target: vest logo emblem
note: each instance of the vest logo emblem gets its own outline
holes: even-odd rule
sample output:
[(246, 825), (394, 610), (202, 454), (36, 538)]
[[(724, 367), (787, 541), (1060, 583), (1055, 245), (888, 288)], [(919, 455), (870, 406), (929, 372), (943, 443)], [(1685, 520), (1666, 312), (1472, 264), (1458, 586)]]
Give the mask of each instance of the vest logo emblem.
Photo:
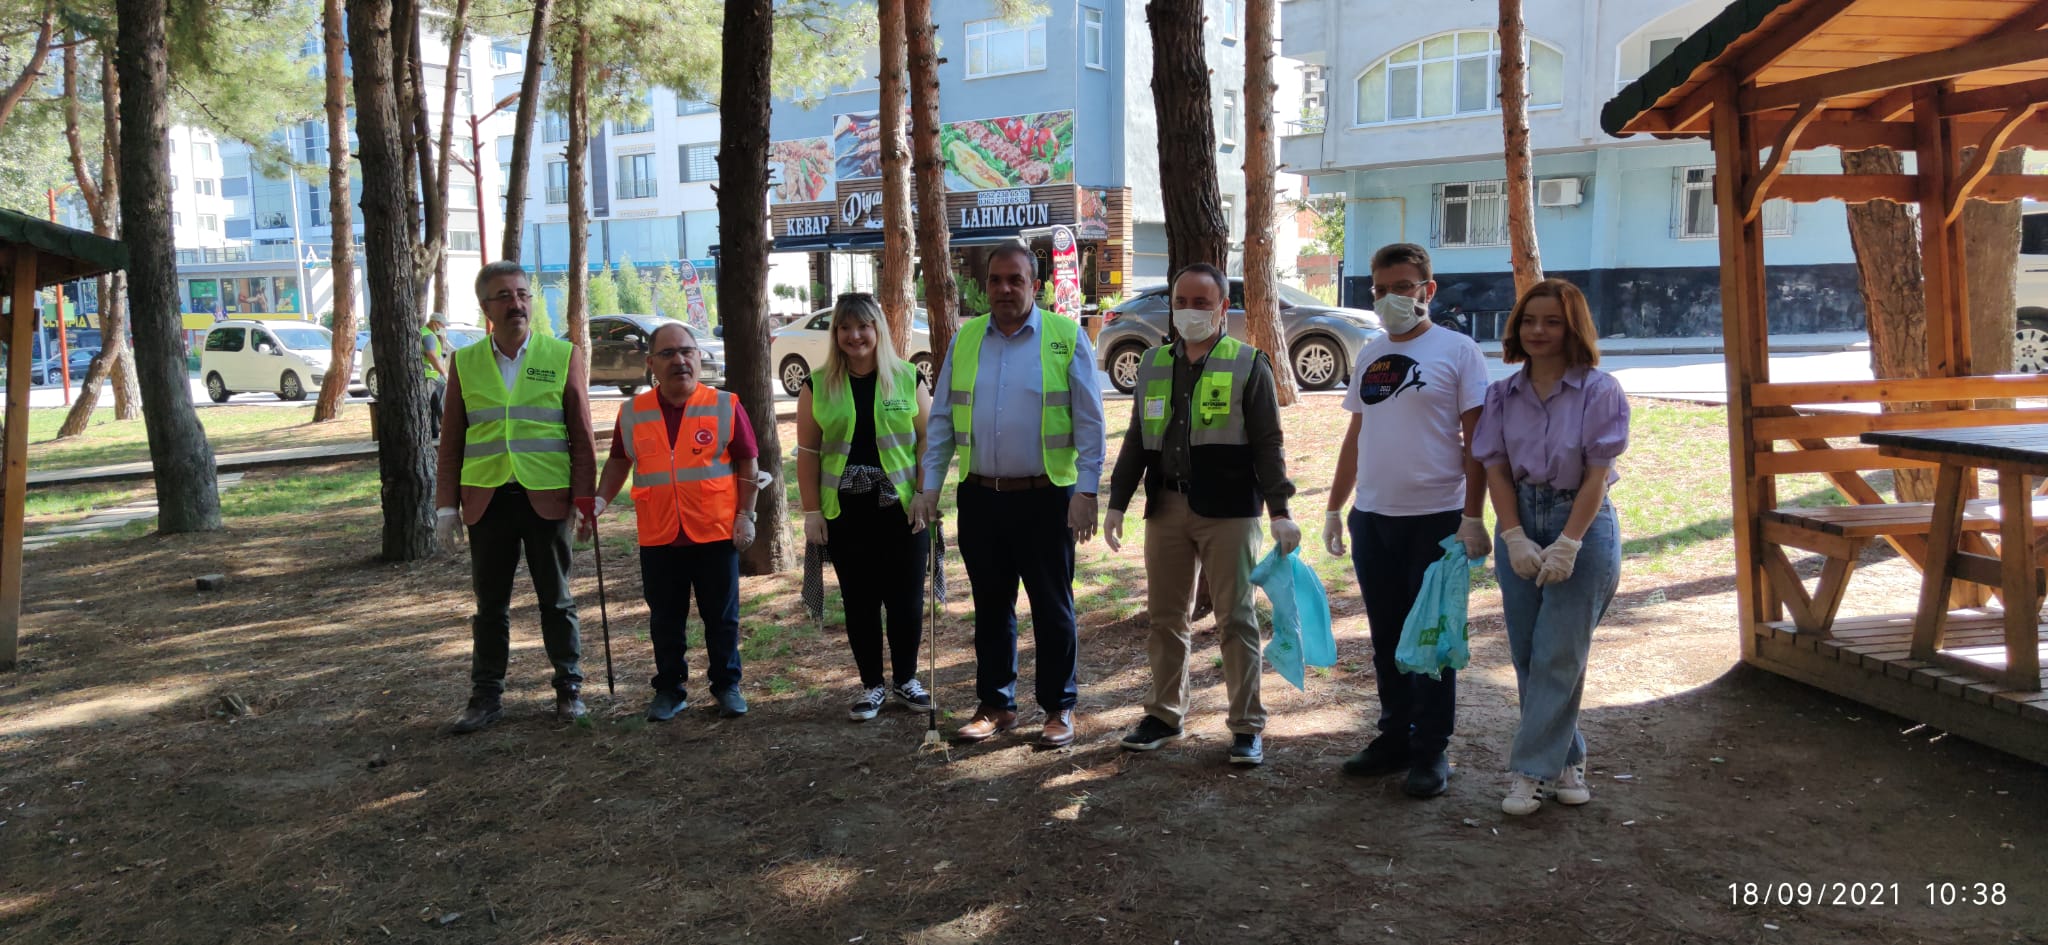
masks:
[(909, 412), (914, 410), (914, 403), (906, 398), (892, 397), (882, 400), (882, 409), (886, 412)]
[(554, 383), (557, 379), (557, 371), (550, 369), (532, 366), (528, 366), (524, 370), (525, 375), (528, 379), (544, 383)]
[(700, 447), (707, 447), (711, 445), (714, 439), (713, 433), (707, 429), (698, 429), (694, 435), (694, 441)]
[(1061, 340), (1054, 340), (1049, 343), (1049, 349), (1056, 355), (1062, 357), (1067, 357), (1071, 356), (1071, 347), (1068, 342)]

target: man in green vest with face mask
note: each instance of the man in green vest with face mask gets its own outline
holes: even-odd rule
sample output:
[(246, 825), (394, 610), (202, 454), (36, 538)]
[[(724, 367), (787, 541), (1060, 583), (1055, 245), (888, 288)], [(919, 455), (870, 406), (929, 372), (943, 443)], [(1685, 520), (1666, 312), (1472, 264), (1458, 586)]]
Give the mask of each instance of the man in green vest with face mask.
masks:
[(991, 251), (986, 285), (990, 314), (963, 323), (937, 379), (922, 466), (923, 490), (912, 504), (911, 527), (918, 528), (937, 519), (939, 495), (957, 447), (963, 452), (963, 479), (958, 487), (960, 549), (973, 590), (979, 711), (955, 735), (962, 742), (978, 742), (1015, 726), (1017, 669), (1015, 603), (1020, 582), (1029, 598), (1035, 634), (1037, 699), (1046, 714), (1038, 744), (1058, 748), (1075, 740), (1078, 646), (1073, 591), (1075, 542), (1089, 540), (1097, 526), (1096, 494), (1102, 469), (1104, 441), (1100, 384), (1089, 339), (1070, 318), (1037, 309), (1036, 256), (1026, 244), (1012, 241)]
[(446, 378), (451, 371), (450, 351), (445, 338), (445, 319), (439, 312), (432, 314), (422, 329), (422, 354), (429, 395), (430, 433), (437, 439), (440, 434), (442, 414), (445, 406)]
[(1120, 743), (1130, 751), (1150, 751), (1180, 736), (1189, 705), (1190, 605), (1198, 569), (1208, 582), (1213, 601), (1233, 742), (1227, 758), (1236, 765), (1261, 765), (1266, 715), (1260, 698), (1261, 642), (1250, 575), (1259, 551), (1259, 517), (1262, 507), (1270, 516), (1273, 541), (1284, 555), (1300, 544), (1300, 530), (1291, 519), (1287, 502), (1296, 490), (1287, 476), (1272, 364), (1261, 351), (1227, 335), (1228, 280), (1215, 266), (1197, 262), (1182, 271), (1171, 287), (1173, 342), (1145, 352), (1131, 420), (1114, 468), (1104, 535), (1112, 549), (1121, 549), (1123, 517), (1141, 479), (1145, 487), (1145, 556), (1150, 626), (1148, 652), (1153, 680), (1143, 719)]
[(588, 713), (580, 697), (580, 631), (575, 603), (569, 587), (572, 519), (579, 517), (594, 525), (596, 466), (586, 371), (569, 342), (530, 332), (530, 295), (525, 273), (515, 261), (503, 260), (483, 266), (475, 286), (491, 336), (456, 353), (447, 396), (436, 474), (437, 538), (444, 549), (468, 538), (477, 610), (472, 619), (472, 696), (451, 730), (458, 734), (480, 730), (499, 718), (509, 659), (510, 603), (514, 579), (523, 554), (538, 599), (545, 650), (552, 667), (556, 719), (571, 722)]

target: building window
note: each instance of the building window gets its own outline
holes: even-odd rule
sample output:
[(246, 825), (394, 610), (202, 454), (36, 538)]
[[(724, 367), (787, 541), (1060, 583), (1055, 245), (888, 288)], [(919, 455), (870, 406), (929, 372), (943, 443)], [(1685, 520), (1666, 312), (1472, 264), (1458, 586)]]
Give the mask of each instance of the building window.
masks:
[(1460, 248), (1502, 246), (1508, 244), (1505, 187), (1505, 180), (1438, 184), (1435, 214), (1436, 246), (1443, 248)]
[(1084, 8), (1083, 48), (1085, 65), (1091, 68), (1105, 69), (1104, 48), (1104, 14), (1101, 10)]
[(307, 190), (307, 213), (305, 217), (305, 224), (310, 227), (318, 227), (327, 225), (326, 215), (328, 210), (327, 189), (323, 187), (309, 184)]
[(477, 252), (479, 248), (479, 237), (476, 232), (459, 230), (451, 230), (448, 234), (448, 250), (458, 252)]
[(616, 194), (619, 199), (649, 198), (656, 195), (655, 156), (651, 152), (618, 156), (617, 161), (617, 177)]
[(471, 184), (450, 182), (448, 190), (448, 206), (458, 208), (473, 208), (477, 205), (476, 201), (477, 197), (475, 186)]
[(215, 195), (216, 191), (215, 180), (207, 178), (195, 179), (195, 192), (200, 195), (206, 195), (210, 196)]
[(687, 183), (716, 181), (718, 177), (718, 167), (716, 160), (718, 143), (694, 144), (679, 147), (679, 164), (681, 168), (681, 181)]
[(514, 50), (506, 46), (494, 43), (491, 52), (491, 60), (494, 68), (504, 68), (508, 66)]
[(1237, 138), (1238, 93), (1231, 91), (1224, 92), (1219, 125), (1219, 138), (1224, 143), (1235, 143)]
[(207, 214), (200, 214), (198, 217), (198, 225), (201, 230), (207, 232), (213, 232), (219, 230), (219, 220), (217, 215)]
[(174, 228), (182, 226), (182, 218), (181, 213), (173, 211), (171, 215), (171, 220)]
[(1237, 38), (1238, 34), (1239, 5), (1237, 0), (1223, 0), (1223, 15), (1221, 25), (1221, 35), (1227, 39)]
[(175, 192), (179, 190), (179, 178), (175, 175), (170, 175), (169, 180), (169, 184), (171, 192)]
[(301, 124), (301, 161), (308, 163), (324, 163), (327, 158), (326, 151), (328, 142), (326, 124), (322, 121), (308, 121)]
[(245, 177), (229, 177), (221, 180), (221, 196), (231, 198), (247, 197), (249, 193), (249, 179)]
[(553, 143), (566, 141), (568, 137), (568, 125), (566, 117), (562, 114), (550, 111), (545, 113), (543, 117), (543, 137), (544, 143)]
[(620, 119), (612, 122), (613, 135), (625, 135), (649, 133), (653, 130), (653, 121), (651, 115), (641, 119)]
[(966, 75), (969, 79), (1045, 69), (1046, 63), (1046, 20), (1042, 17), (1026, 24), (1013, 26), (1002, 20), (994, 19), (970, 22), (966, 26), (967, 60)]
[[(1677, 168), (1676, 193), (1671, 235), (1677, 239), (1712, 239), (1718, 237), (1718, 215), (1714, 192), (1715, 171), (1711, 165)], [(1764, 235), (1772, 237), (1791, 235), (1793, 228), (1793, 203), (1787, 199), (1766, 200), (1759, 214)]]
[(550, 204), (566, 204), (568, 193), (568, 166), (566, 161), (549, 161), (546, 166), (546, 186), (545, 203)]
[(678, 95), (676, 115), (681, 116), (709, 113), (716, 110), (716, 106), (709, 102), (694, 100)]
[(210, 143), (202, 142), (198, 142), (194, 144), (195, 154), (195, 159), (199, 161), (211, 161), (213, 158), (213, 149)]
[[(1436, 119), (1497, 112), (1499, 108), (1499, 45), (1497, 35), (1489, 31), (1469, 31), (1433, 37), (1405, 47), (1363, 72), (1356, 82), (1355, 124), (1368, 125)], [(1534, 41), (1528, 44), (1530, 108), (1558, 106), (1562, 103), (1563, 55), (1558, 49)]]

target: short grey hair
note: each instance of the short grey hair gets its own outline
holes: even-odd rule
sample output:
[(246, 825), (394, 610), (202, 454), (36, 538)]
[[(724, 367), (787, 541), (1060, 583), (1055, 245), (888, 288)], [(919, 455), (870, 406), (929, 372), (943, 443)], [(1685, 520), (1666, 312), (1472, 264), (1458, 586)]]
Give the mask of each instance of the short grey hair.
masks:
[(475, 278), (474, 289), (479, 301), (483, 301), (485, 287), (492, 279), (503, 276), (512, 275), (519, 275), (523, 280), (527, 278), (526, 272), (521, 264), (513, 260), (499, 260), (483, 265)]

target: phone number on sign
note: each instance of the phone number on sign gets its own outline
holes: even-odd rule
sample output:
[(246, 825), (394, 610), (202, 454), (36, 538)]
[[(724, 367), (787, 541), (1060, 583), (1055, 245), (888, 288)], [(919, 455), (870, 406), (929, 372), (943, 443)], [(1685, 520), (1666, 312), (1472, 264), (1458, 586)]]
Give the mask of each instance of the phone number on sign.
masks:
[[(1773, 883), (1740, 882), (1727, 884), (1730, 905), (1735, 906), (1893, 906), (1904, 904), (1901, 884), (1894, 882), (1803, 882), (1784, 881)], [(2003, 906), (2009, 902), (2005, 883), (1989, 882), (1959, 883), (1938, 882), (1923, 884), (1918, 902), (1929, 906)]]

